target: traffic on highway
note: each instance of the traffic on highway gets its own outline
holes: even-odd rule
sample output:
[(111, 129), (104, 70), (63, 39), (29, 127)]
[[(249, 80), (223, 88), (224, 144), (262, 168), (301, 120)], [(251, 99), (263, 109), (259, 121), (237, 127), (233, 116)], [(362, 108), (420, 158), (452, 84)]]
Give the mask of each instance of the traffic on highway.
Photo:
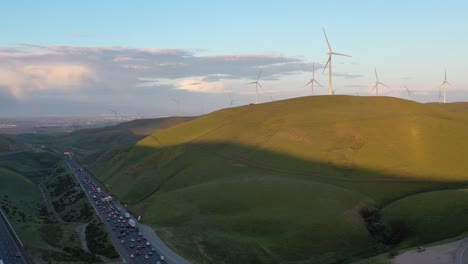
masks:
[(14, 232), (13, 228), (11, 226), (8, 222), (6, 216), (0, 208), (0, 263), (7, 264), (31, 264), (33, 263), (29, 257), (26, 253), (23, 246), (21, 242)]
[(80, 167), (72, 157), (68, 157), (66, 161), (73, 171), (81, 186), (86, 193), (98, 215), (106, 228), (109, 235), (124, 263), (132, 263), (143, 264), (150, 263), (161, 264), (166, 263), (165, 256), (159, 254), (156, 249), (139, 228), (139, 222), (106, 190), (104, 186)]

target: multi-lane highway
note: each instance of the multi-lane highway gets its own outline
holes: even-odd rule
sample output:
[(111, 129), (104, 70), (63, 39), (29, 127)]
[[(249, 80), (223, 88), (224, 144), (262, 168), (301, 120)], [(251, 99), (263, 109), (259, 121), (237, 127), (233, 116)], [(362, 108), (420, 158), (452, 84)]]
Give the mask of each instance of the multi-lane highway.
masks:
[(33, 264), (30, 258), (26, 253), (24, 249), (23, 245), (17, 236), (12, 227), (9, 223), (4, 213), (0, 208), (0, 260), (2, 260), (4, 264)]
[(154, 263), (158, 264), (167, 263), (184, 264), (188, 262), (170, 250), (152, 233), (148, 232), (146, 228), (142, 228), (141, 224), (113, 197), (109, 199), (109, 193), (105, 187), (77, 163), (72, 154), (69, 154), (65, 159), (86, 194), (104, 225), (107, 232), (124, 263), (134, 263), (139, 264)]

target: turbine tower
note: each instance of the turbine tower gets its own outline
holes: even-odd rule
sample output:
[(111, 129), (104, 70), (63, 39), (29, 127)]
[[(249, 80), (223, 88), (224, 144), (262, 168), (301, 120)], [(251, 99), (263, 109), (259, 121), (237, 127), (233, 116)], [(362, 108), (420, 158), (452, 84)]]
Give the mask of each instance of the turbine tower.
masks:
[(114, 115), (114, 125), (118, 124), (116, 123), (117, 121), (116, 122), (117, 118), (117, 110), (111, 109), (108, 110), (111, 111)]
[(445, 68), (445, 74), (443, 83), (440, 85), (443, 86), (443, 102), (445, 105), (446, 101), (446, 86), (447, 84), (451, 86), (453, 86), (447, 81), (447, 77), (446, 70)]
[(312, 79), (305, 85), (303, 86), (305, 87), (310, 84), (311, 86), (311, 95), (314, 95), (314, 82), (318, 84), (320, 87), (324, 87), (319, 83), (318, 82), (317, 80), (316, 82), (315, 75), (315, 70), (314, 63), (313, 61), (312, 77)]
[(230, 106), (233, 106), (234, 102), (239, 101), (239, 99), (235, 99), (230, 95), (229, 94), (230, 102)]
[(258, 104), (258, 87), (260, 87), (263, 91), (263, 88), (259, 82), (259, 80), (262, 72), (261, 69), (258, 75), (257, 80), (255, 82), (251, 82), (247, 84), (255, 84), (256, 88), (256, 104)]
[(379, 85), (382, 85), (386, 87), (390, 87), (388, 86), (383, 83), (379, 82), (377, 72), (375, 67), (375, 73), (376, 81), (371, 91), (371, 93), (375, 90), (376, 92), (376, 96), (378, 96), (378, 91)]
[(177, 112), (177, 116), (180, 117), (180, 99), (177, 98), (177, 99), (172, 98), (171, 100), (177, 104), (177, 110), (178, 108)]
[(323, 27), (323, 32), (328, 46), (329, 52), (327, 53), (329, 56), (328, 60), (325, 66), (323, 72), (327, 67), (328, 64), (329, 74), (329, 78), (328, 89), (329, 95), (333, 95), (332, 75), (332, 55), (344, 56), (351, 57), (351, 56), (339, 53), (333, 52), (325, 31)]

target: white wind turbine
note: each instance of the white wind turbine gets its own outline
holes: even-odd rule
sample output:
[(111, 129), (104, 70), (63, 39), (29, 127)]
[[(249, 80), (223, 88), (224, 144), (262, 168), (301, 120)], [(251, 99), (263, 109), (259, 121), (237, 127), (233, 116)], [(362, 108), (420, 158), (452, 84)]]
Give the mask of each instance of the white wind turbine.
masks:
[(404, 85), (405, 91), (406, 92), (408, 97), (410, 97), (412, 93), (416, 92), (414, 91), (416, 90), (410, 90), (405, 86)]
[(175, 103), (177, 104), (177, 110), (178, 108), (177, 113), (178, 118), (180, 115), (180, 99), (177, 98), (177, 99), (172, 98), (171, 100)]
[(258, 104), (258, 87), (260, 87), (263, 91), (263, 88), (259, 82), (259, 80), (262, 72), (261, 69), (259, 73), (256, 81), (248, 83), (249, 84), (255, 84), (256, 88), (256, 104)]
[(310, 84), (311, 86), (311, 95), (314, 95), (314, 83), (318, 84), (320, 87), (324, 87), (317, 81), (316, 82), (315, 75), (315, 69), (314, 65), (315, 65), (313, 61), (312, 77), (312, 79), (305, 85), (303, 86), (305, 87)]
[(114, 115), (114, 125), (118, 124), (117, 123), (117, 110), (111, 109), (108, 110), (111, 111)]
[(445, 74), (443, 83), (440, 85), (443, 86), (443, 102), (445, 105), (446, 101), (446, 86), (447, 84), (451, 86), (453, 86), (447, 81), (447, 77), (446, 70), (445, 68)]
[(351, 56), (339, 53), (333, 52), (330, 44), (325, 31), (323, 28), (323, 32), (326, 39), (329, 51), (327, 54), (329, 55), (328, 61), (327, 62), (325, 66), (323, 72), (327, 67), (328, 64), (329, 74), (329, 78), (328, 89), (329, 95), (333, 95), (332, 76), (332, 55), (344, 56), (351, 57)]
[(237, 101), (239, 101), (239, 99), (235, 99), (230, 95), (229, 94), (230, 102), (230, 106), (234, 106), (232, 105)]
[(371, 94), (375, 89), (376, 93), (376, 97), (377, 95), (378, 97), (379, 85), (382, 85), (389, 88), (389, 86), (388, 86), (383, 83), (379, 82), (377, 72), (375, 67), (375, 73), (376, 81), (371, 91)]

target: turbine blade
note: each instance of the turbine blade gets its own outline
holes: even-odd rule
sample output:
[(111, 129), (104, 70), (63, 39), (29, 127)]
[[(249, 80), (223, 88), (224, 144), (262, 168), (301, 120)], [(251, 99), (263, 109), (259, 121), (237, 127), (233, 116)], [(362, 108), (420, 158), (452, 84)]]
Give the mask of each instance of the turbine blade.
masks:
[(254, 84), (258, 82), (249, 82), (251, 83), (246, 83), (249, 84)]
[(257, 81), (258, 87), (259, 85), (262, 90), (263, 90), (263, 89), (262, 85), (258, 82)]
[(333, 55), (344, 56), (348, 57), (352, 57), (352, 56), (340, 53), (338, 53), (332, 52)]
[(378, 83), (378, 75), (375, 67), (375, 74), (376, 80)]
[(328, 47), (330, 53), (332, 53), (332, 49), (328, 39), (325, 31), (323, 27), (322, 29), (323, 29), (324, 36), (325, 36)]
[(321, 87), (323, 87), (319, 82), (314, 79), (313, 81), (316, 83)]
[(306, 84), (303, 86), (305, 87), (312, 83), (314, 81), (312, 80), (311, 80)]
[(258, 82), (262, 72), (262, 71), (261, 69), (258, 75), (257, 82)]
[(379, 82), (377, 83), (381, 85), (382, 85), (388, 88), (391, 88), (389, 86), (383, 83)]
[(323, 74), (328, 65), (331, 59), (331, 55), (330, 55), (328, 60), (327, 61), (327, 62), (324, 68), (323, 69)]

